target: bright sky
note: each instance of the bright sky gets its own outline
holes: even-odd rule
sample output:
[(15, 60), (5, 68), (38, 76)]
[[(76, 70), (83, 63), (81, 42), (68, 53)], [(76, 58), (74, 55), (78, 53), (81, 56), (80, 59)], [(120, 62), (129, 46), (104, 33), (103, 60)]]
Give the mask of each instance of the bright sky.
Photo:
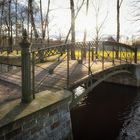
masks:
[[(70, 17), (69, 0), (51, 0), (51, 9), (57, 9), (52, 11), (51, 10), (50, 19), (50, 32), (53, 36), (53, 34), (58, 34), (60, 33), (66, 35), (69, 29), (70, 25)], [(103, 21), (108, 12), (108, 15), (105, 22), (103, 27), (101, 33), (102, 36), (111, 35), (116, 35), (116, 2), (117, 0), (96, 0), (98, 4), (99, 1), (102, 3), (100, 5), (101, 9), (99, 17), (99, 26)], [(83, 38), (85, 27), (86, 26), (88, 33), (88, 40), (93, 39), (95, 34), (95, 26), (96, 22), (95, 17), (95, 12), (92, 3), (90, 3), (89, 14), (87, 19), (85, 16), (85, 8), (82, 8), (81, 12), (79, 14), (77, 19), (76, 20), (76, 34), (77, 40), (81, 40)], [(133, 25), (131, 19), (132, 19), (132, 15), (130, 5), (131, 5), (130, 0), (124, 0), (122, 4), (121, 11), (120, 19), (121, 27), (121, 35), (124, 37), (130, 36), (128, 37), (134, 36), (138, 34), (137, 29), (134, 23)], [(44, 11), (46, 11), (47, 2), (46, 0), (42, 0), (43, 4)], [(91, 1), (96, 1), (94, 0), (88, 0)], [(75, 5), (76, 7), (76, 3), (75, 1)]]

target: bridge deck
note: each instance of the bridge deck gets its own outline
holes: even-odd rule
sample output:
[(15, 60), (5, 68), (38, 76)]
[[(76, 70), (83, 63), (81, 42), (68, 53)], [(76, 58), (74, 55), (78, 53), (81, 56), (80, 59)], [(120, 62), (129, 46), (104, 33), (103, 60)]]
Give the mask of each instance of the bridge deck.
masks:
[[(67, 83), (67, 61), (64, 60), (64, 61), (57, 66), (54, 71), (53, 74), (49, 74), (49, 69), (54, 63), (50, 62), (39, 64), (41, 65), (36, 66), (35, 71), (35, 83), (36, 91), (49, 90), (57, 91), (58, 90), (65, 88)], [(21, 72), (19, 67), (17, 70), (15, 70), (5, 73), (0, 73), (0, 84), (1, 88), (0, 93), (0, 103), (4, 102), (5, 101), (17, 98), (21, 96)], [(70, 61), (69, 65), (70, 69), (69, 73), (70, 79), (69, 78), (70, 84), (80, 79), (88, 74), (88, 63), (82, 64), (77, 64), (79, 63), (75, 60), (70, 60)], [(97, 62), (92, 65), (91, 70), (94, 74), (95, 73), (102, 70), (102, 64), (101, 62)], [(112, 63), (111, 62), (108, 62), (104, 63), (104, 68), (112, 67)], [(3, 80), (4, 82), (4, 83), (2, 82)]]

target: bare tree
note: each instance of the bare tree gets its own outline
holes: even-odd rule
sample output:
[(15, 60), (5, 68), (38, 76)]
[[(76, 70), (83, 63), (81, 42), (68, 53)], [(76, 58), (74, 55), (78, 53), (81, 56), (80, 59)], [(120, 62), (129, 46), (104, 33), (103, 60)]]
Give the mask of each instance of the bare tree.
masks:
[(17, 35), (18, 37), (17, 27), (18, 21), (17, 23), (18, 19), (17, 20), (18, 16), (18, 12), (17, 14), (18, 11), (17, 8), (18, 0), (16, 0), (15, 5), (15, 9), (16, 15), (15, 22), (16, 26), (15, 24), (16, 30), (16, 44), (17, 42)]
[[(86, 18), (88, 16), (89, 4), (89, 0), (87, 0), (86, 5)], [(87, 35), (87, 31), (85, 27), (84, 36), (83, 42), (86, 42)]]
[[(74, 0), (70, 0), (70, 4), (71, 14), (71, 42), (74, 43), (75, 43), (75, 11), (74, 4)], [(71, 52), (71, 58), (74, 59), (75, 59), (75, 54), (74, 45), (73, 48)]]
[(43, 19), (42, 6), (42, 0), (40, 0), (40, 17), (41, 23), (41, 27), (42, 39), (43, 37)]
[(117, 42), (119, 42), (120, 36), (120, 10), (123, 0), (117, 0)]
[(32, 27), (34, 32), (35, 38), (38, 38), (38, 35), (37, 30), (35, 24), (34, 17), (33, 8), (34, 8), (33, 4), (33, 0), (29, 0), (28, 2), (29, 10), (30, 18)]
[(0, 12), (1, 12), (0, 23), (0, 44), (1, 46), (1, 42), (4, 41), (2, 39), (3, 25), (3, 21), (4, 7), (4, 3), (5, 1), (4, 0), (0, 3), (0, 7), (1, 11)]
[[(81, 9), (84, 4), (84, 1), (86, 0), (82, 0), (81, 4), (80, 5), (77, 9), (76, 13), (75, 15), (75, 11), (74, 0), (70, 0), (70, 4), (71, 14), (71, 25), (66, 37), (65, 41), (65, 45), (67, 42), (70, 34), (71, 32), (71, 42), (75, 43), (75, 21)], [(75, 51), (73, 47), (73, 50), (71, 52), (71, 58), (74, 59), (75, 59)]]
[(47, 42), (49, 47), (49, 39), (50, 41), (49, 37), (50, 39), (49, 34), (49, 20), (50, 6), (50, 0), (48, 0), (47, 5), (47, 9), (46, 13), (45, 18), (43, 18), (42, 5), (42, 0), (40, 0), (40, 12), (41, 26), (41, 30), (42, 38), (44, 41), (46, 34), (47, 31)]
[(50, 0), (48, 0), (48, 4), (46, 16), (44, 22), (43, 36), (44, 38), (46, 34), (46, 27), (47, 29), (47, 37), (48, 47), (49, 45), (49, 39), (50, 41), (49, 32), (49, 19), (50, 5)]
[(95, 37), (94, 42), (95, 40), (95, 45), (96, 49), (95, 47), (96, 51), (96, 58), (98, 58), (97, 54), (99, 45), (99, 40), (100, 42), (102, 30), (108, 15), (108, 11), (107, 11), (105, 16), (104, 17), (103, 19), (102, 17), (102, 21), (99, 21), (100, 15), (102, 15), (102, 11), (103, 12), (105, 11), (103, 10), (102, 9), (101, 5), (102, 7), (101, 0), (95, 0), (92, 2), (93, 6), (95, 15), (95, 23), (96, 21), (95, 30)]
[[(87, 0), (86, 3), (86, 18), (88, 16), (89, 4), (89, 0)], [(84, 36), (83, 41), (85, 44), (87, 37), (87, 30), (85, 26)], [(84, 44), (84, 49), (82, 54), (83, 55), (81, 56), (86, 58), (86, 46)]]
[[(79, 5), (81, 6), (77, 6), (77, 8), (74, 20), (76, 20), (77, 17), (80, 11), (84, 4), (85, 0), (82, 0), (81, 4)], [(65, 40), (65, 44), (66, 44), (70, 35), (72, 28), (72, 26), (70, 26), (70, 27)]]
[[(135, 24), (135, 26), (136, 28), (135, 29), (138, 32), (140, 31), (139, 24), (140, 24), (140, 1), (139, 0), (134, 0), (131, 2), (131, 5), (130, 5), (131, 7), (130, 7), (131, 9), (130, 9), (131, 14), (130, 15), (131, 16), (131, 20), (130, 20), (132, 23)], [(133, 36), (133, 37), (135, 37)], [(133, 39), (134, 39), (134, 38)]]
[(71, 32), (71, 42), (75, 43), (75, 13), (74, 4), (74, 0), (70, 0), (70, 4), (71, 14), (71, 29), (72, 27)]
[[(0, 3), (0, 33), (4, 39), (4, 35), (7, 40), (7, 45), (11, 46), (11, 50), (12, 49), (13, 39), (14, 39), (13, 37), (15, 36), (17, 41), (17, 37), (21, 35), (21, 31), (24, 25), (27, 23), (28, 29), (28, 34), (29, 32), (30, 27), (32, 28), (36, 39), (38, 37), (38, 33), (37, 32), (35, 23), (37, 19), (35, 16), (36, 16), (38, 12), (38, 8), (35, 0), (31, 0), (27, 1), (23, 4), (21, 1), (17, 0), (1, 0)], [(31, 25), (29, 24), (30, 22), (31, 24)]]
[(12, 26), (11, 13), (11, 0), (9, 0), (9, 2), (8, 9), (9, 7), (8, 12), (9, 22), (8, 31), (9, 41), (10, 51), (9, 49), (10, 53), (12, 51), (13, 39)]

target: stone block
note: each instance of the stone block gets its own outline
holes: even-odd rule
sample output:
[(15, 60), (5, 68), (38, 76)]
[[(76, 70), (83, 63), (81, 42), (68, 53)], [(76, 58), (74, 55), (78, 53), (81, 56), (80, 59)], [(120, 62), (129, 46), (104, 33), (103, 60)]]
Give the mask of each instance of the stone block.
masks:
[(23, 137), (22, 133), (18, 134), (14, 139), (15, 140), (23, 140)]
[(31, 135), (32, 135), (41, 131), (42, 128), (43, 130), (43, 126), (39, 124), (31, 128)]
[(58, 127), (59, 127), (60, 123), (61, 122), (58, 121), (54, 122), (51, 126), (51, 128), (52, 130)]
[(49, 126), (45, 128), (45, 134), (48, 135), (52, 132), (50, 126)]
[(59, 109), (62, 113), (62, 114), (70, 111), (69, 110), (68, 104), (63, 104), (61, 105), (60, 105)]
[(23, 129), (29, 129), (35, 125), (36, 125), (36, 119), (34, 119), (24, 122), (23, 127), (22, 125)]
[(58, 109), (57, 108), (49, 112), (49, 115), (50, 117), (58, 113)]
[(53, 115), (52, 118), (53, 122), (55, 122), (59, 120), (60, 119), (59, 114), (60, 113)]
[(18, 128), (14, 130), (10, 131), (12, 132), (7, 133), (5, 137), (7, 140), (17, 136), (20, 132), (21, 134), (21, 129), (22, 131), (21, 127), (19, 128)]

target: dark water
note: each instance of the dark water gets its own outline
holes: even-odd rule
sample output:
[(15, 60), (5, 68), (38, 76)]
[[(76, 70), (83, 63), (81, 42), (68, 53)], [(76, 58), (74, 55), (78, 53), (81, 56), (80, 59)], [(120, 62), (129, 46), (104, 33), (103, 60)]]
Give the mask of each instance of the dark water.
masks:
[(88, 95), (85, 99), (82, 105), (79, 107), (74, 108), (71, 112), (74, 140), (140, 140), (140, 92), (137, 88), (125, 86), (115, 85), (116, 84), (103, 83), (98, 86), (90, 93)]

